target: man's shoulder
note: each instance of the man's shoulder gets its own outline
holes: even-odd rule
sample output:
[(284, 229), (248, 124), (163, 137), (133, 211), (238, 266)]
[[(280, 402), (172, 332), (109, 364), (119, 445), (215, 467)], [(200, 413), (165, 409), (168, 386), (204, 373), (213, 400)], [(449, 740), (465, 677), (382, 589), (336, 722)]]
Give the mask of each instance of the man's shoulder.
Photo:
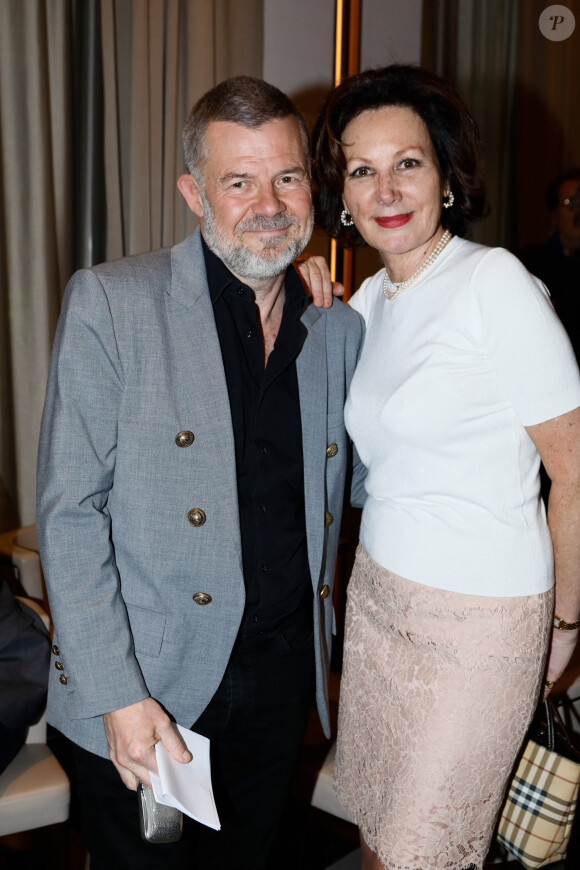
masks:
[(100, 285), (108, 299), (123, 298), (127, 300), (134, 296), (143, 299), (151, 295), (155, 296), (169, 287), (174, 280), (181, 281), (186, 280), (185, 276), (193, 276), (203, 265), (201, 250), (195, 233), (176, 245), (103, 262), (97, 265), (78, 270), (71, 279), (71, 290), (77, 295), (84, 290), (92, 294), (96, 285)]
[(156, 304), (155, 300), (160, 299), (171, 284), (171, 249), (167, 248), (108, 261), (89, 267), (78, 270), (70, 279), (63, 303), (63, 311), (94, 312), (101, 310), (109, 310), (117, 315), (124, 311), (134, 310), (143, 305)]
[(158, 264), (163, 264), (170, 260), (172, 247), (164, 247), (155, 250), (129, 255), (116, 259), (108, 260), (90, 267), (94, 271), (99, 274), (117, 273), (130, 272), (136, 270), (146, 270), (151, 268)]
[(144, 275), (162, 270), (169, 269), (174, 260), (197, 258), (202, 257), (201, 244), (199, 240), (199, 232), (196, 231), (174, 245), (109, 260), (87, 268), (89, 271), (97, 275), (109, 278), (138, 273)]
[(114, 260), (107, 261), (77, 272), (74, 277), (76, 283), (90, 282), (95, 279), (106, 289), (107, 293), (114, 293), (117, 288), (121, 292), (129, 292), (132, 286), (143, 289), (149, 285), (158, 286), (160, 279), (170, 275), (171, 267), (171, 248), (165, 248), (128, 256)]
[(363, 323), (361, 315), (340, 299), (334, 298), (331, 308), (319, 308), (318, 311), (328, 318), (329, 324), (338, 328), (344, 328), (348, 330), (356, 330), (357, 326), (361, 327)]
[(314, 308), (314, 317), (319, 316), (313, 325), (318, 334), (323, 334), (327, 354), (334, 359), (336, 364), (340, 366), (342, 360), (348, 358), (357, 359), (364, 337), (365, 328), (363, 317), (340, 299), (334, 299), (331, 308)]

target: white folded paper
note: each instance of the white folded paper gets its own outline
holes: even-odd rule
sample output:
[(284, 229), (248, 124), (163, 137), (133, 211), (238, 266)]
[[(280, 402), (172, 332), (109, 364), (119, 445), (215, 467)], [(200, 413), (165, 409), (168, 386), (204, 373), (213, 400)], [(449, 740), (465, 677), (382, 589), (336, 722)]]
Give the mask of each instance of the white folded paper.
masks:
[(177, 724), (177, 727), (193, 757), (192, 761), (186, 764), (180, 763), (173, 759), (160, 741), (155, 747), (159, 776), (151, 772), (151, 781), (155, 799), (159, 803), (177, 808), (195, 820), (216, 830), (221, 828), (214, 800), (211, 780), (210, 757), (209, 752), (210, 742), (207, 738)]

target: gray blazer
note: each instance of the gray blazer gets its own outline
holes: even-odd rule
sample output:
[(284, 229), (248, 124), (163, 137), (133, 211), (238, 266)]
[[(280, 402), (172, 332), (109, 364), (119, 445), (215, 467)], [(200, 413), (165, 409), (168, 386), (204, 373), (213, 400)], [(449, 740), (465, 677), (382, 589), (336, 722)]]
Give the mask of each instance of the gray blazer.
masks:
[[(225, 378), (198, 230), (178, 246), (105, 264), (75, 273), (67, 288), (53, 352), (41, 431), (38, 470), (38, 538), (55, 630), (47, 719), (76, 743), (107, 758), (102, 714), (152, 696), (181, 724), (190, 727), (202, 713), (221, 681), (241, 622), (245, 598), (239, 522), (233, 433)], [(343, 405), (361, 346), (364, 329), (359, 315), (340, 302), (325, 311), (310, 305), (301, 318), (308, 332), (297, 366), (302, 421), (308, 554), (314, 592), (314, 619), (318, 709), (325, 733), (329, 733), (327, 684), (333, 622), (332, 589), (349, 446), (343, 422)], [(362, 473), (356, 475), (360, 501)]]

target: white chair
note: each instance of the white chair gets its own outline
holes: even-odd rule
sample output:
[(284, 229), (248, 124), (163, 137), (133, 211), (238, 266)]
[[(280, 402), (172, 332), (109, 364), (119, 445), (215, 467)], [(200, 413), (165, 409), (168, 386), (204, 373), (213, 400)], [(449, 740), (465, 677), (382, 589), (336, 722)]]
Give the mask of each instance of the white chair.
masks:
[(318, 809), (320, 809), (348, 822), (353, 821), (342, 806), (337, 797), (333, 781), (333, 769), (336, 752), (336, 741), (333, 741), (318, 774), (311, 800), (311, 805)]
[[(318, 773), (311, 799), (312, 806), (327, 813), (342, 821), (330, 823), (339, 825), (341, 831), (345, 830), (343, 822), (354, 823), (339, 801), (333, 784), (333, 770), (336, 751), (336, 741), (332, 741), (324, 761)], [(353, 844), (353, 849), (340, 860), (326, 870), (355, 870), (360, 867), (361, 863), (360, 849)]]
[(45, 594), (39, 555), (35, 524), (24, 527), (0, 534), (0, 558), (6, 563), (10, 563), (16, 570), (16, 574), (22, 587), (28, 596), (44, 600)]
[[(64, 822), (69, 818), (70, 785), (66, 774), (46, 743), (46, 722), (44, 713), (39, 722), (29, 729), (25, 744), (0, 776), (0, 836), (17, 833)], [(36, 602), (22, 598), (23, 603), (40, 614), (48, 629), (49, 623), (48, 617)]]
[[(317, 775), (310, 802), (313, 807), (324, 811), (344, 821), (353, 823), (351, 819), (338, 800), (334, 786), (333, 777), (333, 771), (336, 752), (336, 740), (332, 740), (322, 764)], [(329, 677), (329, 697), (331, 713), (331, 721), (335, 729), (340, 693), (340, 675), (331, 669)]]

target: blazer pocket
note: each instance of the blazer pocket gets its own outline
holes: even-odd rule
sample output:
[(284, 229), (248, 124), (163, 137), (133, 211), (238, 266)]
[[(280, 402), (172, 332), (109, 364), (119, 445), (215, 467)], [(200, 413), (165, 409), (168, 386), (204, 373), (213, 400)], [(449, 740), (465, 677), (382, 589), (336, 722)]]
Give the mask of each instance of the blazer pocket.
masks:
[(166, 624), (166, 615), (157, 611), (127, 602), (126, 605), (136, 653), (152, 657), (158, 657), (160, 653)]

